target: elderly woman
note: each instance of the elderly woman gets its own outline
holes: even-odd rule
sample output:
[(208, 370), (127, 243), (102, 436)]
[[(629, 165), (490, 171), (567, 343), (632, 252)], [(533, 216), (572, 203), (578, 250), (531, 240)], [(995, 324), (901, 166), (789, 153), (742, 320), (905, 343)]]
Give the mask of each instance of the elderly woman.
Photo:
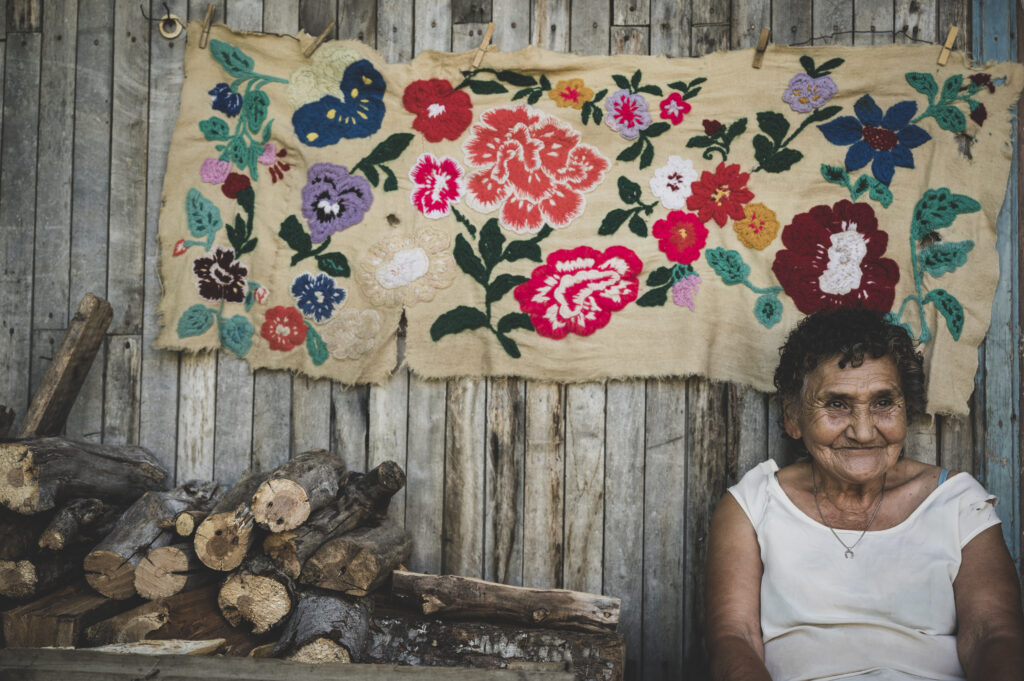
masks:
[(968, 474), (948, 471), (903, 457), (908, 417), (924, 412), (923, 362), (906, 332), (873, 312), (843, 310), (807, 316), (786, 340), (775, 376), (786, 433), (798, 443), (806, 457), (780, 470), (771, 459), (751, 470), (723, 498), (713, 518), (709, 550), (707, 639), (714, 680), (762, 680), (861, 679), (906, 681), (970, 679), (987, 681), (1024, 679), (1024, 626), (1017, 575), (1003, 539), (992, 496)]

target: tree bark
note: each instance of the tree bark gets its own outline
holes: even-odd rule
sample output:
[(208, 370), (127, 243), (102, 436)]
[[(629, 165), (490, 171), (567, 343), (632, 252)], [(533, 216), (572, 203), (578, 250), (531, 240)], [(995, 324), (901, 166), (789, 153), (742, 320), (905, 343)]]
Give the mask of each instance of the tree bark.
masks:
[(371, 605), (366, 599), (352, 600), (327, 592), (308, 590), (301, 594), (273, 653), (275, 657), (283, 656), (295, 661), (320, 663), (329, 662), (357, 662), (362, 660), (369, 632)]
[(2, 613), (5, 643), (9, 647), (41, 647), (48, 646), (71, 647), (79, 645), (81, 635), (88, 626), (133, 607), (136, 603), (111, 599), (101, 596), (91, 589), (82, 581), (64, 587), (46, 596)]
[(133, 609), (99, 622), (87, 628), (84, 633), (84, 642), (88, 647), (128, 643), (146, 639), (148, 635), (166, 624), (169, 616), (169, 610), (165, 604), (158, 602), (148, 602)]
[(274, 533), (294, 529), (303, 523), (311, 513), (329, 504), (338, 496), (339, 478), (344, 472), (344, 464), (340, 458), (325, 450), (314, 450), (298, 455), (273, 471), (269, 478), (261, 484), (252, 497), (252, 511), (256, 522), (266, 529)]
[(365, 596), (383, 583), (395, 568), (409, 557), (412, 547), (411, 538), (404, 528), (391, 521), (386, 521), (378, 526), (358, 529), (326, 541), (303, 566), (300, 579), (303, 583), (342, 592), (354, 596)]
[(95, 543), (111, 532), (116, 521), (125, 509), (123, 505), (106, 503), (99, 499), (74, 499), (66, 504), (55, 514), (38, 539), (38, 547), (54, 551), (61, 551), (71, 544)]
[(219, 585), (209, 585), (201, 588), (182, 592), (157, 601), (168, 608), (168, 616), (166, 624), (149, 635), (148, 639), (180, 639), (187, 638), (208, 639), (220, 638), (226, 640), (225, 655), (245, 656), (255, 647), (266, 641), (266, 637), (259, 637), (231, 625), (223, 616), (218, 606)]
[(243, 565), (226, 579), (218, 594), (218, 605), (225, 618), (232, 626), (249, 628), (254, 634), (262, 634), (282, 624), (293, 607), (296, 593), (294, 582), (284, 574), (262, 553), (255, 553), (247, 558)]
[(96, 498), (113, 502), (130, 503), (149, 490), (167, 490), (171, 478), (149, 452), (141, 447), (130, 445), (121, 446), (69, 441), (61, 438), (52, 437), (4, 443), (0, 444), (0, 504), (21, 514), (33, 514), (52, 509), (74, 498)]
[(40, 531), (46, 520), (41, 516), (27, 517), (4, 508), (0, 507), (0, 560), (9, 561), (16, 561), (27, 557), (35, 553)]
[(55, 554), (39, 553), (29, 558), (16, 561), (0, 561), (0, 595), (20, 601), (25, 601), (40, 597), (72, 581), (76, 581), (82, 577), (82, 561), (85, 551), (84, 547), (78, 551)]
[(195, 531), (194, 543), (197, 556), (206, 566), (219, 571), (230, 571), (238, 567), (245, 558), (254, 539), (254, 521), (250, 508), (250, 501), (255, 491), (270, 475), (271, 471), (259, 472), (250, 471), (241, 478), (232, 489), (223, 495)]
[(559, 589), (544, 589), (504, 585), (467, 577), (448, 575), (438, 576), (397, 570), (393, 574), (392, 593), (398, 596), (411, 596), (420, 603), (424, 614), (470, 619), (481, 619), (547, 627), (600, 632), (617, 630), (621, 602), (619, 598)]
[(153, 549), (141, 560), (135, 569), (134, 580), (135, 589), (141, 597), (152, 600), (169, 597), (181, 592), (191, 590), (212, 582), (216, 579), (217, 573), (208, 570), (197, 557), (193, 545), (189, 543), (180, 543)]

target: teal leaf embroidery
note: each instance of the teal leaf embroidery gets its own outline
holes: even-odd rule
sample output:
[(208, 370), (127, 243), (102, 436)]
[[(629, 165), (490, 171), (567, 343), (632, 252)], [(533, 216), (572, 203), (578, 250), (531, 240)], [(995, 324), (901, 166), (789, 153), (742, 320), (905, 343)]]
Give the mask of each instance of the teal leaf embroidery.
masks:
[(924, 299), (924, 304), (933, 303), (945, 319), (947, 328), (954, 340), (959, 340), (964, 324), (964, 314), (962, 305), (954, 296), (942, 289), (934, 289), (927, 294)]
[(230, 131), (229, 127), (225, 121), (218, 117), (212, 117), (199, 122), (199, 127), (204, 136), (207, 141), (227, 141), (230, 137)]
[(733, 285), (742, 284), (754, 292), (760, 294), (754, 305), (753, 312), (756, 319), (766, 328), (770, 328), (781, 320), (783, 309), (782, 303), (779, 299), (779, 295), (784, 289), (780, 286), (775, 286), (764, 288), (756, 286), (749, 281), (750, 268), (743, 260), (741, 255), (736, 251), (717, 247), (705, 251), (705, 259), (726, 285)]
[(310, 323), (306, 321), (307, 332), (305, 346), (310, 357), (314, 365), (318, 366), (323, 364), (328, 358), (328, 352), (327, 347), (322, 338)]
[(254, 67), (254, 61), (241, 50), (225, 42), (212, 38), (209, 42), (209, 51), (214, 58), (228, 74), (236, 78), (242, 78), (251, 74)]
[(219, 210), (211, 201), (207, 199), (197, 190), (193, 188), (187, 192), (185, 209), (190, 233), (197, 238), (207, 238), (209, 243), (207, 250), (212, 246), (213, 237), (223, 224)]
[(213, 325), (216, 315), (215, 311), (201, 304), (195, 304), (188, 308), (179, 319), (177, 326), (177, 333), (180, 338), (196, 336), (203, 334)]
[(967, 262), (968, 254), (974, 247), (974, 242), (970, 240), (956, 242), (939, 242), (923, 248), (919, 255), (919, 259), (924, 273), (936, 278), (956, 270)]
[(222, 346), (226, 348), (240, 358), (244, 357), (251, 347), (254, 328), (248, 319), (241, 315), (236, 315), (228, 319), (222, 319), (219, 326), (219, 333)]

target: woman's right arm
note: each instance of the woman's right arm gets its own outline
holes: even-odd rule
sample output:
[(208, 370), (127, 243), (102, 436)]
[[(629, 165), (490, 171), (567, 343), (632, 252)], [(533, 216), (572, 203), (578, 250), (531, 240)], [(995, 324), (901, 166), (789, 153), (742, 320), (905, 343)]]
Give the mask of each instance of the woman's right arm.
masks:
[(726, 493), (715, 512), (712, 522), (708, 551), (707, 576), (707, 644), (710, 656), (711, 678), (715, 681), (771, 681), (763, 660), (764, 655), (760, 618), (760, 589), (762, 569), (759, 546), (754, 529), (745, 513), (731, 494)]

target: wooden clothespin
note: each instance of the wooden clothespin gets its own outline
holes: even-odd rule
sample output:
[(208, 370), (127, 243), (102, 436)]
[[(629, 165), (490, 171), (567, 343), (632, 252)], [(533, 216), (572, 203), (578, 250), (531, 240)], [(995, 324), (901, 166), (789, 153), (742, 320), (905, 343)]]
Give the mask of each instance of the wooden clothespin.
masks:
[(947, 62), (959, 30), (955, 25), (950, 27), (944, 44), (940, 52), (937, 62), (940, 66), (945, 66)]
[(490, 21), (473, 61), (473, 68), (475, 69), (479, 68), (485, 55), (495, 29), (495, 24)]
[(770, 28), (762, 28), (752, 64), (752, 68), (761, 69), (764, 57), (767, 47), (771, 32)]
[(209, 34), (212, 23), (214, 12), (214, 6), (212, 3), (208, 3), (205, 16), (199, 43), (200, 49), (205, 49), (207, 46), (209, 38)]
[(328, 37), (333, 32), (335, 25), (335, 21), (332, 20), (322, 33), (317, 37), (315, 41), (308, 46), (303, 52), (304, 57), (309, 58)]

